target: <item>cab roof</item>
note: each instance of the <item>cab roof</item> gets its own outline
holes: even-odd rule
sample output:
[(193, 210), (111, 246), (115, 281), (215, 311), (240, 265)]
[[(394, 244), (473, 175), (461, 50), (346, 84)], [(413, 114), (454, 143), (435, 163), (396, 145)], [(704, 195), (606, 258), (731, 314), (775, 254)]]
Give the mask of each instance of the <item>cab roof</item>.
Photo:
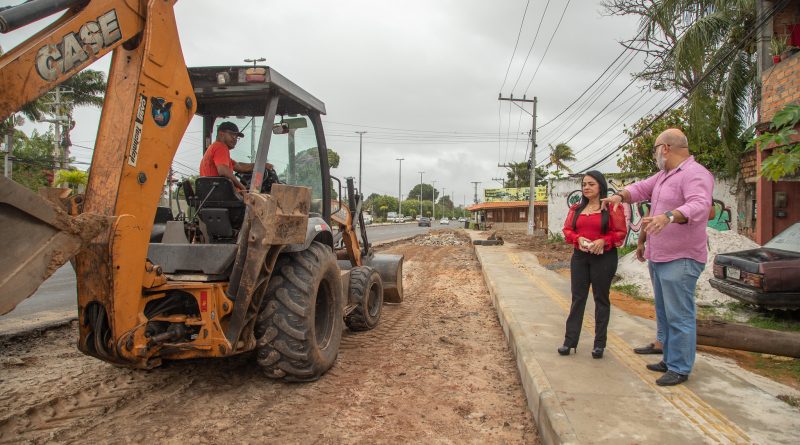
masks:
[(280, 96), (277, 112), (278, 115), (307, 115), (313, 112), (326, 115), (324, 103), (270, 67), (269, 66), (241, 66), (188, 67), (189, 75), (197, 101), (197, 114), (204, 116), (264, 116), (270, 92), (276, 91)]

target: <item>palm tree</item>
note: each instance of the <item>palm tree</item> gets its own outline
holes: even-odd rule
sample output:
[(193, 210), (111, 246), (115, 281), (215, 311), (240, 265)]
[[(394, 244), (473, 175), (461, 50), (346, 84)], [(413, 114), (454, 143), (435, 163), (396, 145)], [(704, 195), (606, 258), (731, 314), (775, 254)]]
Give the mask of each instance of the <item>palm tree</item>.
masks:
[[(106, 86), (105, 76), (103, 72), (85, 69), (60, 84), (62, 104), (59, 108), (49, 103), (53, 102), (52, 91), (25, 105), (19, 111), (26, 119), (33, 121), (41, 121), (48, 116), (66, 116), (71, 123), (74, 109), (79, 106), (85, 106), (102, 107)], [(14, 115), (0, 123), (0, 136), (12, 132), (15, 124)], [(68, 141), (68, 126), (64, 134), (64, 141)], [(2, 48), (0, 48), (0, 55), (4, 54)]]
[[(628, 0), (607, 0), (603, 4), (610, 13), (623, 15), (632, 14), (641, 16), (641, 35), (625, 44), (633, 49), (647, 53), (651, 63), (637, 76), (649, 82), (651, 87), (658, 90), (676, 90), (687, 95), (687, 111), (690, 131), (698, 135), (703, 131), (716, 133), (718, 128), (721, 145), (727, 154), (728, 170), (735, 170), (739, 155), (744, 146), (739, 138), (746, 124), (754, 114), (759, 92), (757, 73), (756, 34), (748, 32), (756, 26), (756, 0), (655, 0), (648, 2), (632, 2)], [(699, 84), (705, 73), (710, 74)]]
[(676, 0), (663, 0), (657, 3), (657, 8), (654, 12), (654, 20), (661, 22), (671, 19), (678, 21), (688, 8), (694, 8), (699, 14), (676, 40), (673, 50), (675, 78), (695, 86), (703, 74), (715, 69), (700, 86), (689, 93), (688, 100), (690, 121), (697, 122), (703, 119), (705, 105), (710, 101), (716, 101), (722, 143), (732, 156), (742, 147), (739, 137), (758, 100), (756, 46), (756, 35), (747, 33), (756, 25), (756, 0), (710, 0), (698, 1)]
[(564, 170), (570, 173), (573, 171), (564, 163), (568, 161), (576, 161), (573, 150), (566, 143), (559, 143), (554, 147), (549, 143), (550, 150), (548, 167), (554, 166), (557, 172)]

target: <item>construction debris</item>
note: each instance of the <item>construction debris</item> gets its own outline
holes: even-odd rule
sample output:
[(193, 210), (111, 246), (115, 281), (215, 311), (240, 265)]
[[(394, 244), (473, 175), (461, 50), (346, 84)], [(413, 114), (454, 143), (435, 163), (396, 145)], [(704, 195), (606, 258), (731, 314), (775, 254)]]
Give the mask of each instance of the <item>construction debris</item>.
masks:
[(415, 245), (426, 246), (456, 246), (466, 244), (464, 240), (459, 237), (453, 232), (434, 232), (424, 236), (414, 239), (413, 242)]

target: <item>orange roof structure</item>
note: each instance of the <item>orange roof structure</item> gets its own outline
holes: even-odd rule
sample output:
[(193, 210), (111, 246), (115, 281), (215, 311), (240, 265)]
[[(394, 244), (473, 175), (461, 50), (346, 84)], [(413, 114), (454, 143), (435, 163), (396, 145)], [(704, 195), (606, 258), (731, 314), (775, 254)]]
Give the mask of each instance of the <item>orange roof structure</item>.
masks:
[[(466, 210), (471, 211), (475, 211), (491, 209), (514, 208), (525, 207), (529, 207), (529, 201), (495, 201), (491, 202), (486, 202), (475, 204), (466, 208)], [(538, 201), (534, 202), (534, 206), (547, 206), (547, 201)]]

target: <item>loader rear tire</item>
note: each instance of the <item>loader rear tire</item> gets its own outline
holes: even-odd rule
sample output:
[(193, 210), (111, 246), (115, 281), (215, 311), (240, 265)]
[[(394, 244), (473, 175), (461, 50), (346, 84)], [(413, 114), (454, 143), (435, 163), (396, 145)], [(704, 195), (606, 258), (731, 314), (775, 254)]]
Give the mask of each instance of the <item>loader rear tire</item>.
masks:
[(268, 377), (287, 381), (302, 382), (318, 380), (333, 365), (337, 357), (342, 335), (344, 303), (340, 275), (335, 256), (329, 247), (319, 242), (313, 242), (306, 251), (282, 254), (277, 261), (255, 327), (257, 361)]
[(350, 273), (350, 279), (349, 286), (352, 299), (358, 303), (356, 308), (349, 314), (345, 318), (345, 323), (351, 331), (365, 331), (370, 330), (376, 327), (380, 319), (383, 302), (383, 285), (379, 272), (370, 267), (362, 266), (353, 268)]

